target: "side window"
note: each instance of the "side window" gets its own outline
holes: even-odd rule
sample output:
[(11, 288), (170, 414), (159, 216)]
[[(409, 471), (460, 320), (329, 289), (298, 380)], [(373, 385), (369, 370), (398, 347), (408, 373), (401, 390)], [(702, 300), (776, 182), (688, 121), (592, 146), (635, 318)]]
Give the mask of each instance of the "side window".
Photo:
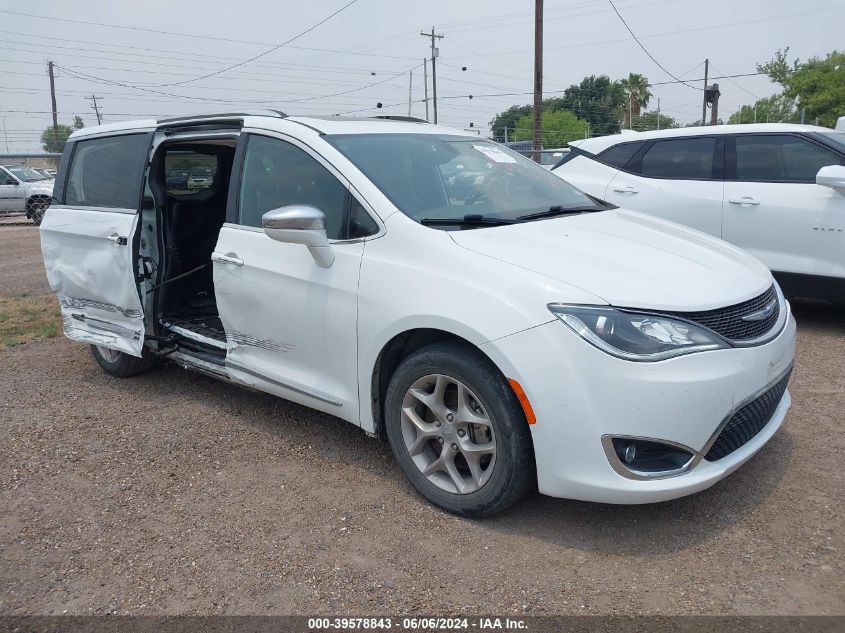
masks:
[(837, 154), (802, 138), (790, 135), (738, 135), (735, 140), (736, 154), (736, 180), (741, 181), (767, 181), (809, 183), (814, 183), (817, 171), (823, 166), (842, 164), (842, 160)]
[(239, 224), (260, 228), (262, 215), (268, 211), (288, 205), (301, 204), (314, 206), (326, 214), (327, 234), (330, 239), (342, 239), (345, 232), (345, 214), (347, 190), (336, 178), (317, 161), (298, 147), (282, 140), (255, 135), (249, 138), (245, 153), (240, 189), (239, 212)]
[(15, 179), (9, 174), (4, 170), (0, 169), (0, 185), (17, 185), (17, 180)]
[(716, 145), (716, 139), (712, 137), (692, 137), (656, 141), (643, 156), (640, 172), (642, 176), (683, 180), (702, 180), (711, 179), (713, 175), (714, 152)]
[(150, 142), (148, 134), (135, 134), (77, 141), (71, 161), (65, 201), (67, 205), (129, 209), (137, 209), (139, 203), (143, 172), (147, 150)]
[(624, 143), (608, 148), (596, 156), (596, 159), (603, 163), (607, 164), (618, 169), (623, 169), (636, 152), (644, 145), (644, 142), (634, 142), (630, 143)]
[(361, 204), (354, 196), (350, 196), (351, 201), (350, 206), (348, 234), (349, 239), (361, 238), (378, 232), (378, 226)]

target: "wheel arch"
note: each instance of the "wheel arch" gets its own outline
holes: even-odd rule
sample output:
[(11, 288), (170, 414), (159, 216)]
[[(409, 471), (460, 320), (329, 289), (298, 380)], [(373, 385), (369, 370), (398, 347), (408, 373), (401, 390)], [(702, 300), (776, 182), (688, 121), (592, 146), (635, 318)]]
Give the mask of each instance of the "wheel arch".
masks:
[(389, 382), (399, 364), (412, 353), (431, 344), (450, 341), (456, 344), (469, 346), (481, 353), (507, 378), (492, 358), (477, 344), (465, 337), (444, 329), (429, 327), (415, 327), (403, 331), (393, 336), (381, 347), (370, 372), (369, 393), (369, 403), (375, 433), (380, 439), (385, 440), (384, 414), (384, 402)]

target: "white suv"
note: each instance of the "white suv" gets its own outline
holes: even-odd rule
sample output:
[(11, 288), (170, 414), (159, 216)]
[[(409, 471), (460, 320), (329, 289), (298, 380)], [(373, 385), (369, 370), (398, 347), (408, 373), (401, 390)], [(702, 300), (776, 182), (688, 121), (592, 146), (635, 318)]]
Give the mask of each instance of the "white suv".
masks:
[(787, 295), (822, 298), (845, 304), (845, 134), (814, 126), (783, 124), (760, 124), (688, 128), (608, 136), (570, 143), (574, 149), (553, 172), (588, 193), (621, 206), (672, 220), (721, 238), (744, 249), (764, 262), (774, 273)]
[[(769, 271), (758, 261), (726, 243), (675, 224), (601, 204), (515, 152), (475, 136), (413, 120), (298, 117), (263, 112), (88, 127), (71, 135), (59, 169), (56, 200), (40, 229), (48, 280), (60, 299), (66, 336), (90, 344), (96, 361), (111, 375), (129, 377), (163, 359), (328, 412), (387, 440), (410, 483), (430, 501), (462, 516), (484, 516), (503, 510), (536, 486), (548, 495), (615, 503), (662, 501), (704, 489), (733, 471), (760, 449), (780, 427), (791, 401), (786, 388), (794, 357), (795, 321)], [(206, 164), (216, 175), (209, 187), (195, 192), (167, 186), (168, 165)], [(459, 165), (470, 166), (475, 176), (456, 180)]]
[(34, 169), (23, 165), (0, 165), (0, 213), (19, 212), (25, 212), (27, 217), (32, 220), (39, 225), (46, 209), (50, 204), (52, 199), (54, 180)]

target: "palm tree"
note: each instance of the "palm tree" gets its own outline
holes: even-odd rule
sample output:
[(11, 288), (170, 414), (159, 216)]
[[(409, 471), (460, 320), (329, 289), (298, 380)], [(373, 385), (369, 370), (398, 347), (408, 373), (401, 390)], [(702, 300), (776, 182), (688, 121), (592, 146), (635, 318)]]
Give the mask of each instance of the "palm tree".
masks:
[(630, 72), (628, 78), (620, 80), (620, 83), (623, 87), (629, 98), (629, 109), (626, 119), (629, 128), (631, 128), (633, 120), (640, 116), (641, 109), (647, 106), (652, 94), (649, 90), (649, 83), (647, 78), (642, 75)]

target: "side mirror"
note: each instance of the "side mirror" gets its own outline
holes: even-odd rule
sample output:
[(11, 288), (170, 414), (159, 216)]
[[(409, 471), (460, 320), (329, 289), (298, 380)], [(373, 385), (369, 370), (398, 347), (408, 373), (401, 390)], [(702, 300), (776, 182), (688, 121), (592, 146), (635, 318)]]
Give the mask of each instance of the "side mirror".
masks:
[(302, 244), (308, 247), (311, 254), (319, 266), (325, 268), (331, 267), (335, 258), (332, 248), (327, 238), (325, 214), (320, 210), (312, 206), (304, 205), (290, 205), (266, 212), (262, 217), (262, 225), (265, 232), (270, 238), (280, 242)]
[(845, 166), (839, 165), (830, 165), (821, 168), (817, 174), (816, 179), (816, 184), (828, 187), (833, 189), (839, 193), (845, 196)]

